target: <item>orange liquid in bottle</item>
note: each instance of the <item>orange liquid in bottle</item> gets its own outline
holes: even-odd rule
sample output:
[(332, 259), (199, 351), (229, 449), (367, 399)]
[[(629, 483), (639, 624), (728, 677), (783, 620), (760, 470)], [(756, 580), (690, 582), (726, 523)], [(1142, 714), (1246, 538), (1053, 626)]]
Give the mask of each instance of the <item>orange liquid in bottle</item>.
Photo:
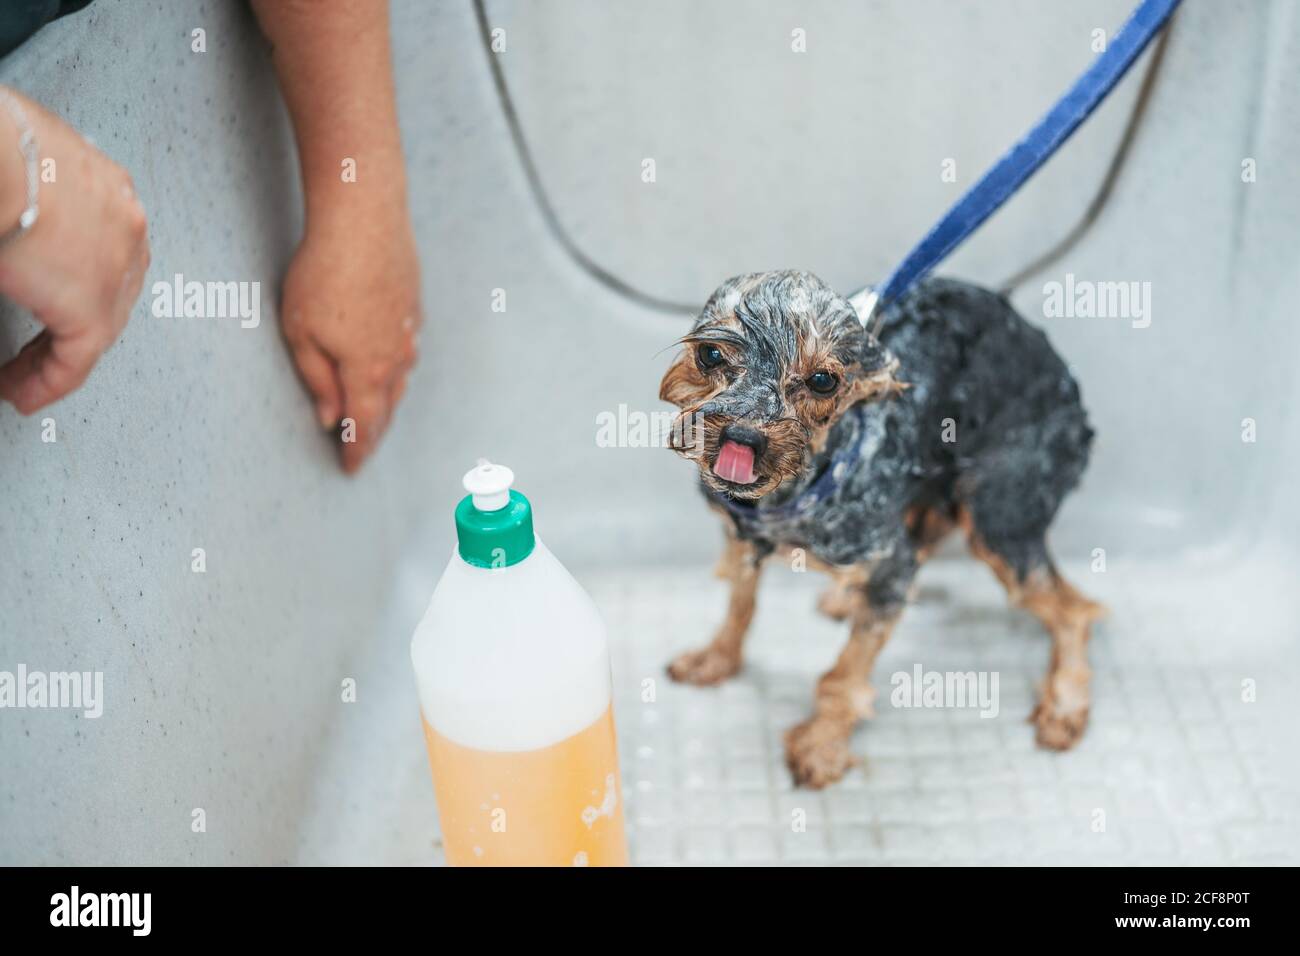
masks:
[(453, 742), (424, 723), (447, 862), (457, 866), (622, 866), (628, 863), (612, 706), (587, 728), (555, 744), (531, 751), (488, 751), (469, 748)]

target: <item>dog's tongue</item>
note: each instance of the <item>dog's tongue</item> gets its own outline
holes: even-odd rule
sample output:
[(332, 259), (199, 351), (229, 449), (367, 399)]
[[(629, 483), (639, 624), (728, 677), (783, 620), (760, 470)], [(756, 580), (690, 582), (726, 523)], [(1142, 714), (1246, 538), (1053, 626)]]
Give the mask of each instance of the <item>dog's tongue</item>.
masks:
[(732, 441), (725, 441), (722, 446), (713, 465), (713, 470), (716, 475), (725, 480), (739, 484), (748, 484), (754, 481), (754, 452), (751, 447)]

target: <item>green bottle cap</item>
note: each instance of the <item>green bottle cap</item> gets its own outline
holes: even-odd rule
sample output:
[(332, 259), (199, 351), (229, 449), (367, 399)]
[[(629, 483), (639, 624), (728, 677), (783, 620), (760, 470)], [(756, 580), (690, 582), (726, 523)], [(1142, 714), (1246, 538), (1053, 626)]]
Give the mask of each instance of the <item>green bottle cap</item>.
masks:
[(535, 545), (531, 506), (526, 497), (511, 488), (514, 478), (511, 469), (482, 460), (464, 476), (463, 485), (470, 494), (460, 501), (455, 510), (459, 554), (468, 563), (476, 567), (499, 568), (514, 565), (528, 557)]

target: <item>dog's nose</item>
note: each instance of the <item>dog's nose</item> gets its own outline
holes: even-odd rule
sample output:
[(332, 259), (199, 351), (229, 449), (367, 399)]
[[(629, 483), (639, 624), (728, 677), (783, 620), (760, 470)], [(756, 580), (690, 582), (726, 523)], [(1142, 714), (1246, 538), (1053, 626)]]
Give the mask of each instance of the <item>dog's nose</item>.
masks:
[(752, 448), (756, 461), (761, 458), (767, 446), (767, 438), (762, 432), (755, 428), (745, 425), (733, 424), (725, 427), (722, 431), (720, 437), (723, 442), (731, 441)]

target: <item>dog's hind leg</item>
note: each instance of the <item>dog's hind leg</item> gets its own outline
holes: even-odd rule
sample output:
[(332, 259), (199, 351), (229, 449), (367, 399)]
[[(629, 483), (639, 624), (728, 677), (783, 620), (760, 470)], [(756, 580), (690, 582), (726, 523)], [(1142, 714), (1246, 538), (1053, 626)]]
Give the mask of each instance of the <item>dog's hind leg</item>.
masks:
[(956, 484), (960, 522), (967, 532), (973, 553), (988, 564), (1007, 590), (1011, 602), (1029, 611), (1044, 624), (1053, 641), (1051, 664), (1033, 717), (1040, 745), (1058, 750), (1070, 748), (1080, 737), (1088, 721), (1090, 672), (1086, 656), (1091, 622), (1104, 615), (1104, 608), (1081, 595), (1057, 573), (1046, 546), (1046, 534), (1066, 494), (1076, 485), (1086, 465), (1092, 434), (1072, 383), (1061, 381), (1051, 388), (1029, 392), (995, 424), (986, 422), (985, 435), (997, 438), (960, 454), (966, 460)]
[(839, 779), (856, 762), (850, 750), (850, 739), (854, 728), (861, 719), (873, 716), (875, 692), (870, 683), (872, 669), (901, 614), (907, 591), (916, 569), (915, 555), (909, 552), (874, 570), (866, 584), (855, 591), (851, 612), (852, 628), (850, 638), (833, 668), (820, 678), (816, 691), (814, 717), (788, 730), (784, 738), (786, 758), (796, 784), (817, 789)]
[(701, 649), (681, 654), (668, 665), (668, 673), (674, 680), (699, 685), (716, 685), (736, 673), (741, 666), (743, 644), (752, 621), (762, 563), (766, 555), (753, 543), (729, 534), (727, 546), (716, 570), (718, 576), (730, 582), (731, 591), (726, 618), (710, 644)]
[(1041, 690), (1039, 701), (1031, 717), (1037, 728), (1037, 741), (1041, 746), (1058, 750), (1068, 749), (1077, 742), (1086, 727), (1090, 706), (1090, 670), (1086, 654), (1091, 623), (1107, 613), (1103, 606), (1083, 596), (1057, 572), (1041, 539), (1035, 547), (1016, 548), (1017, 555), (1028, 560), (1019, 570), (983, 538), (967, 514), (963, 514), (963, 524), (967, 527), (972, 553), (988, 564), (1007, 591), (1011, 603), (1028, 611), (1041, 621), (1050, 634), (1053, 643), (1050, 667)]

